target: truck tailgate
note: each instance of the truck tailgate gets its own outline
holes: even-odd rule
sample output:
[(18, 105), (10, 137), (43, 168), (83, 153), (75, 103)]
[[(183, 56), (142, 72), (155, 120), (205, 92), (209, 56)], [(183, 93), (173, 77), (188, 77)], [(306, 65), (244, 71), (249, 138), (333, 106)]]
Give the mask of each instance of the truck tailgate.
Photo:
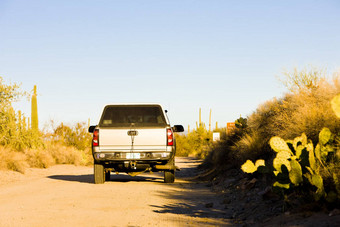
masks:
[[(128, 152), (132, 150), (139, 151), (167, 151), (166, 130), (165, 128), (139, 129), (104, 129), (100, 128), (99, 136), (99, 147), (100, 151), (104, 152), (117, 151)], [(128, 135), (128, 131), (132, 131), (130, 130), (137, 131), (137, 136), (132, 136)], [(131, 147), (133, 143), (133, 148)]]

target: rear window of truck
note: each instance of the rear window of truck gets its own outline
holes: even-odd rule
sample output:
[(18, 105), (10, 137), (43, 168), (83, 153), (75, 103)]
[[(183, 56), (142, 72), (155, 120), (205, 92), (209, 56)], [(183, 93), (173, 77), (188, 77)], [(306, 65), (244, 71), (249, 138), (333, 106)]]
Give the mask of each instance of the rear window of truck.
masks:
[(163, 112), (160, 106), (149, 105), (137, 105), (131, 106), (121, 105), (112, 105), (110, 106), (106, 106), (102, 115), (99, 125), (101, 127), (160, 127), (164, 127), (167, 125), (164, 116)]

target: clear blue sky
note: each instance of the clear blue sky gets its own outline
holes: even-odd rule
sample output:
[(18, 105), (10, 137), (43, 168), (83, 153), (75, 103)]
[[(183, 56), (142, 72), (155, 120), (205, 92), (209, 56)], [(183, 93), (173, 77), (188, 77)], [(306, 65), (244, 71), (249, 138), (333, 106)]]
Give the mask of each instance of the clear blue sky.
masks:
[[(116, 0), (48, 0), (0, 0), (0, 75), (8, 82), (22, 83), (22, 89), (28, 91), (33, 89), (35, 83), (38, 88), (38, 104), (40, 128), (51, 119), (68, 123), (91, 120), (91, 124), (96, 124), (103, 106), (108, 103), (133, 102), (159, 102), (168, 109), (172, 124), (194, 125), (198, 118), (198, 109), (202, 107), (202, 118), (208, 124), (209, 108), (213, 109), (213, 126), (217, 120), (221, 127), (241, 116), (246, 116), (255, 111), (258, 105), (274, 97), (280, 97), (286, 90), (276, 79), (284, 69), (292, 70), (295, 66), (300, 67), (310, 64), (327, 68), (330, 72), (340, 69), (340, 1), (298, 1), (294, 0), (274, 1), (243, 1), (187, 0), (173, 1), (146, 0), (140, 1)], [(16, 104), (16, 108), (24, 111), (26, 116), (30, 116), (30, 103), (25, 99)]]

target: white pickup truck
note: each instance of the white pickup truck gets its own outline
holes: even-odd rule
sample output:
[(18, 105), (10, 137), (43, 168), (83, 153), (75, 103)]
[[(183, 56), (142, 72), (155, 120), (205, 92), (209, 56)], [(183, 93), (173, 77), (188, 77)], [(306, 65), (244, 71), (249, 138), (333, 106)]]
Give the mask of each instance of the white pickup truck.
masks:
[(100, 121), (98, 125), (89, 127), (89, 132), (93, 133), (92, 146), (92, 152), (94, 160), (94, 180), (95, 184), (100, 184), (110, 179), (110, 173), (113, 172), (117, 173), (124, 172), (132, 176), (135, 176), (141, 173), (148, 172), (155, 172), (164, 171), (164, 183), (173, 183), (175, 179), (175, 170), (179, 170), (175, 165), (175, 160), (176, 144), (174, 132), (184, 132), (183, 125), (175, 125), (171, 127), (165, 110), (158, 104), (113, 104), (105, 106)]

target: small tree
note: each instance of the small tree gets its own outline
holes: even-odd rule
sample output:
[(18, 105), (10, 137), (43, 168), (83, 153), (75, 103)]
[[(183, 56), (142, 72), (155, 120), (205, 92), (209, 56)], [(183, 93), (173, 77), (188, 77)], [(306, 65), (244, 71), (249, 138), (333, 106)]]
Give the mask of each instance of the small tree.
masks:
[(315, 67), (311, 66), (310, 67), (306, 67), (300, 71), (296, 68), (295, 67), (293, 71), (287, 71), (283, 72), (283, 74), (284, 78), (280, 79), (279, 79), (288, 90), (294, 93), (295, 93), (303, 89), (311, 90), (312, 89), (317, 88), (320, 81), (324, 78), (326, 74), (326, 70), (324, 69), (319, 69)]

